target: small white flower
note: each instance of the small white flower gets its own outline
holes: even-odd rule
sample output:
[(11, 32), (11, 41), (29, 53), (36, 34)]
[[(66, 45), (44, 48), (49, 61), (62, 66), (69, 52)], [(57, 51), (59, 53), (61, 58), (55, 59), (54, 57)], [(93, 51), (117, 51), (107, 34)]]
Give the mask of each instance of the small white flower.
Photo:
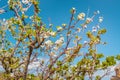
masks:
[(10, 0), (8, 0), (8, 5), (10, 2)]
[(77, 28), (77, 32), (80, 32), (82, 30), (79, 28)]
[(58, 50), (58, 47), (56, 46), (52, 48), (56, 51)]
[(93, 21), (91, 18), (87, 18), (86, 20), (86, 24), (88, 24)]
[(103, 20), (103, 17), (99, 17), (99, 22), (100, 24)]
[(7, 20), (4, 18), (3, 21), (4, 22)]
[(88, 42), (89, 41), (84, 41), (84, 44), (87, 44)]
[(0, 14), (2, 14), (6, 12), (4, 9), (0, 9)]
[(97, 10), (97, 14), (100, 14), (100, 12), (101, 11)]
[(88, 27), (86, 26), (88, 25), (84, 24), (81, 26), (85, 29)]
[(68, 25), (66, 24), (62, 24), (63, 27), (66, 27)]
[(49, 34), (48, 33), (44, 33), (43, 36), (45, 38), (49, 38)]
[(84, 20), (85, 14), (86, 13), (80, 13), (77, 17), (78, 20)]
[(64, 37), (60, 37), (60, 40), (63, 41), (64, 41)]
[(41, 45), (41, 48), (44, 48), (44, 45)]
[(63, 28), (59, 26), (60, 27), (57, 27), (58, 32), (59, 31), (63, 29)]
[(76, 10), (73, 6), (72, 10)]
[(28, 4), (29, 2), (29, 0), (22, 0), (23, 5), (24, 4)]
[(54, 24), (49, 24), (50, 27), (54, 26), (52, 25)]
[(45, 43), (46, 46), (51, 47), (53, 44), (51, 40), (47, 40)]
[(100, 11), (98, 10), (95, 12), (94, 11), (95, 16), (97, 14), (100, 14)]
[(60, 37), (60, 39), (55, 42), (56, 45), (60, 47), (64, 42), (64, 37)]
[(99, 30), (100, 26), (99, 25), (96, 26)]
[(49, 33), (51, 36), (55, 36), (56, 34), (56, 32), (49, 32)]
[(21, 9), (25, 12), (29, 9), (27, 8), (26, 8)]
[(92, 30), (92, 32), (97, 32), (97, 27), (93, 27)]

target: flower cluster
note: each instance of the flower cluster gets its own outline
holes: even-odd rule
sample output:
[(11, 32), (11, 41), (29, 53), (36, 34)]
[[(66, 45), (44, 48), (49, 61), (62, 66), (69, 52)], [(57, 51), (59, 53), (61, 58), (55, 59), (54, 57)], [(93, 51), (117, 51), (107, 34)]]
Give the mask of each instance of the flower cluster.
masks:
[(64, 37), (60, 37), (60, 39), (59, 39), (54, 43), (58, 46), (56, 47), (60, 47), (64, 42)]
[(51, 40), (47, 40), (45, 43), (45, 44), (47, 47), (51, 47), (53, 44)]

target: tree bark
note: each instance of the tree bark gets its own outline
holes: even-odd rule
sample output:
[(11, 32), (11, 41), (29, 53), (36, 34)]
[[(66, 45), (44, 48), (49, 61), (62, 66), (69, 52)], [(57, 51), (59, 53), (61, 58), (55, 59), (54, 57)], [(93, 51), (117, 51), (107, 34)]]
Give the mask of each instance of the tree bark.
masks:
[(30, 60), (32, 53), (33, 49), (30, 45), (29, 50), (29, 52), (25, 66), (23, 79), (24, 80), (28, 79), (27, 78), (28, 68), (29, 62), (30, 64)]

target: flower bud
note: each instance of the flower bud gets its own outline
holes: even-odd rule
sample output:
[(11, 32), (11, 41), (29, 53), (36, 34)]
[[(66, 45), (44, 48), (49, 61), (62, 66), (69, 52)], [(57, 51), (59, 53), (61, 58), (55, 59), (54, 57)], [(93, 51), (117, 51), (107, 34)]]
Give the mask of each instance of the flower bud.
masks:
[(70, 12), (72, 13), (70, 14), (75, 14), (76, 13), (76, 9), (73, 7)]

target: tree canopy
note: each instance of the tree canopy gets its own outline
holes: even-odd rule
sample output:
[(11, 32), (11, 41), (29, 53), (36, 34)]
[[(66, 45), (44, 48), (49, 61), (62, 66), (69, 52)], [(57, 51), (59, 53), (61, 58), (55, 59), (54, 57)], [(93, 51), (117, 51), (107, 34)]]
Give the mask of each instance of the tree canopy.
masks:
[[(14, 15), (9, 18), (0, 20), (0, 63), (4, 70), (5, 71), (1, 72), (0, 79), (3, 80), (83, 80), (87, 79), (94, 80), (92, 79), (100, 80), (111, 72), (110, 70), (110, 66), (114, 66), (115, 65), (117, 60), (120, 60), (120, 55), (104, 57), (104, 53), (99, 53), (97, 47), (101, 45), (106, 45), (106, 42), (102, 41), (101, 35), (102, 36), (106, 33), (106, 29), (101, 29), (100, 27), (103, 20), (103, 17), (99, 16), (100, 12), (99, 11), (95, 11), (91, 17), (87, 17), (86, 13), (82, 12), (78, 14), (75, 12), (77, 12), (75, 8), (71, 8), (70, 13), (71, 15), (69, 20), (68, 18), (68, 24), (66, 23), (60, 24), (62, 25), (55, 26), (51, 23), (50, 22), (49, 26), (45, 25), (48, 23), (44, 23), (39, 15), (40, 14), (40, 10), (39, 6), (40, 4), (40, 0), (8, 0), (8, 5), (9, 11), (12, 11)], [(9, 14), (4, 8), (0, 8), (0, 15), (5, 14)], [(95, 75), (96, 72), (104, 69), (105, 73), (99, 75)], [(88, 30), (89, 25), (94, 22), (96, 22), (95, 23), (91, 29), (93, 30)], [(27, 13), (28, 9), (31, 9), (31, 14)], [(34, 68), (30, 68), (33, 64)], [(29, 72), (29, 71), (33, 70), (33, 73)], [(97, 17), (97, 20), (95, 20), (95, 17)]]

